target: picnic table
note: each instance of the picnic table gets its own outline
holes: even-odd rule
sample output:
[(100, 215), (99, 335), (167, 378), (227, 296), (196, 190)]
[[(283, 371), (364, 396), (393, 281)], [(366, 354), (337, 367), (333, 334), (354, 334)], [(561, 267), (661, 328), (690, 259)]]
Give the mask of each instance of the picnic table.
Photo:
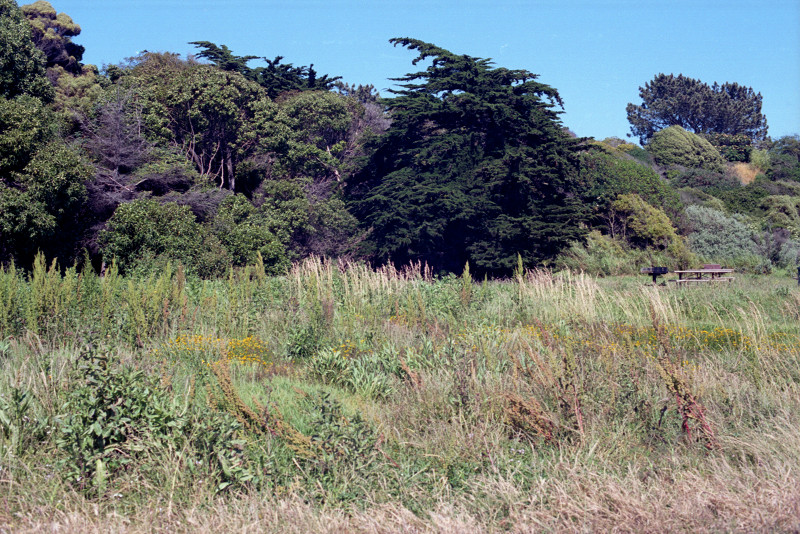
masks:
[(706, 265), (701, 269), (695, 269), (679, 270), (673, 271), (679, 278), (671, 281), (679, 285), (690, 283), (721, 282), (724, 281), (730, 282), (734, 280), (734, 277), (726, 276), (734, 272), (734, 269), (722, 268), (718, 265)]

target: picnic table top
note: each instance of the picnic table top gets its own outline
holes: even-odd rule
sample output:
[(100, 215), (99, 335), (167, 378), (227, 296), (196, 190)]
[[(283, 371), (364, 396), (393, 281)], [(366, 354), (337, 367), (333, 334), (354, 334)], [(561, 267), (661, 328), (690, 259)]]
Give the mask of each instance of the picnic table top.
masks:
[(723, 274), (730, 273), (734, 272), (734, 269), (726, 268), (713, 268), (707, 269), (703, 269), (676, 270), (672, 272), (676, 273), (701, 274), (707, 273), (710, 274)]

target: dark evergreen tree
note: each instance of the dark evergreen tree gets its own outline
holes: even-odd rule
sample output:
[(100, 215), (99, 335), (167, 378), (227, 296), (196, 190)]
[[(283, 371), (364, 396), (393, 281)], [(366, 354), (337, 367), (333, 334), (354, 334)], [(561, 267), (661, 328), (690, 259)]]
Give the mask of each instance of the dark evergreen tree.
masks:
[(714, 134), (745, 135), (753, 141), (764, 140), (767, 135), (767, 124), (765, 116), (761, 114), (762, 96), (751, 88), (732, 83), (708, 85), (698, 80), (681, 75), (659, 75), (639, 89), (642, 105), (628, 104), (626, 109), (631, 128), (632, 135), (639, 137), (641, 144), (646, 143), (658, 130), (675, 125), (697, 134)]
[[(189, 42), (202, 50), (196, 57), (207, 59), (220, 69), (228, 71), (238, 72), (250, 80), (259, 83), (266, 91), (268, 96), (273, 99), (282, 93), (290, 91), (299, 91), (314, 90), (327, 91), (333, 88), (341, 78), (340, 76), (331, 77), (327, 75), (319, 76), (312, 65), (297, 67), (290, 63), (283, 63), (283, 56), (278, 56), (271, 60), (254, 56), (237, 56), (225, 45), (220, 46), (207, 41)], [(266, 67), (250, 68), (247, 63), (255, 59), (262, 59), (267, 63)]]
[(413, 64), (429, 60), (427, 69), (398, 78), (401, 89), (390, 91), (397, 96), (383, 101), (393, 122), (362, 171), (349, 180), (348, 191), (355, 214), (371, 228), (372, 255), (378, 262), (424, 261), (438, 269), (460, 271), (468, 260), (475, 271), (499, 275), (511, 273), (520, 254), (526, 266), (535, 265), (559, 252), (569, 242), (581, 236), (582, 209), (575, 196), (576, 154), (580, 142), (564, 133), (555, 105), (563, 105), (558, 92), (527, 71), (493, 67), (490, 60), (455, 54), (431, 44), (408, 38), (390, 40), (419, 53)]

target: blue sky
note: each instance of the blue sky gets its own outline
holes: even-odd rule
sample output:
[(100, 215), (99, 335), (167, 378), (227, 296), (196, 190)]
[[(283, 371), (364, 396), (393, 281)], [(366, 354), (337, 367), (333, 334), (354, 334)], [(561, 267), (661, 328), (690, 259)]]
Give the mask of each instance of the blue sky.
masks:
[(763, 94), (763, 108), (772, 138), (800, 133), (800, 0), (692, 0), (457, 0), (356, 1), (352, 0), (50, 0), (54, 8), (71, 16), (83, 29), (75, 41), (87, 47), (83, 62), (99, 65), (116, 63), (142, 50), (175, 52), (184, 55), (197, 51), (187, 42), (202, 40), (228, 45), (237, 55), (281, 56), (298, 66), (313, 63), (317, 72), (340, 76), (349, 83), (374, 84), (380, 91), (393, 85), (389, 79), (414, 70), (412, 52), (388, 44), (391, 37), (410, 37), (425, 40), (457, 53), (493, 59), (498, 66), (526, 69), (540, 75), (539, 81), (557, 88), (565, 102), (564, 124), (580, 136), (623, 137), (630, 131), (624, 108), (628, 102), (640, 103), (638, 88), (659, 73), (683, 74), (707, 82), (739, 82)]

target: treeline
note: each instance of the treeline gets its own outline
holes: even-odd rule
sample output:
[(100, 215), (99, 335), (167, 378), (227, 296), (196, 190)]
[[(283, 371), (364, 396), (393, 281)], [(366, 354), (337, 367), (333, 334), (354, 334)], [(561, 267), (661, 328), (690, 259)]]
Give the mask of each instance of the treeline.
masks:
[(757, 270), (795, 265), (800, 245), (800, 137), (769, 139), (759, 93), (734, 84), (708, 86), (697, 80), (660, 74), (639, 91), (644, 103), (628, 106), (629, 121), (645, 148), (614, 138), (600, 142), (574, 136), (559, 120), (563, 104), (557, 91), (529, 72), (494, 66), (489, 60), (454, 53), (412, 38), (390, 41), (415, 53), (411, 64), (426, 67), (398, 78), (389, 98), (381, 98), (372, 86), (352, 85), (337, 77), (275, 58), (236, 55), (225, 46), (197, 40), (197, 55), (184, 59), (170, 52), (146, 52), (101, 70), (82, 63), (83, 47), (73, 42), (81, 27), (43, 0), (21, 7), (11, 0), (0, 0), (0, 262), (29, 267), (38, 251), (65, 264), (90, 260), (96, 268), (114, 261), (122, 272), (147, 272), (169, 262), (182, 264), (189, 273), (206, 278), (224, 275), (231, 267), (260, 263), (271, 273), (282, 273), (292, 261), (312, 255), (388, 263), (425, 262), (438, 272), (460, 272), (467, 263), (477, 275), (505, 276), (518, 266), (566, 266), (608, 275), (632, 270), (644, 261), (683, 265), (706, 259)]

